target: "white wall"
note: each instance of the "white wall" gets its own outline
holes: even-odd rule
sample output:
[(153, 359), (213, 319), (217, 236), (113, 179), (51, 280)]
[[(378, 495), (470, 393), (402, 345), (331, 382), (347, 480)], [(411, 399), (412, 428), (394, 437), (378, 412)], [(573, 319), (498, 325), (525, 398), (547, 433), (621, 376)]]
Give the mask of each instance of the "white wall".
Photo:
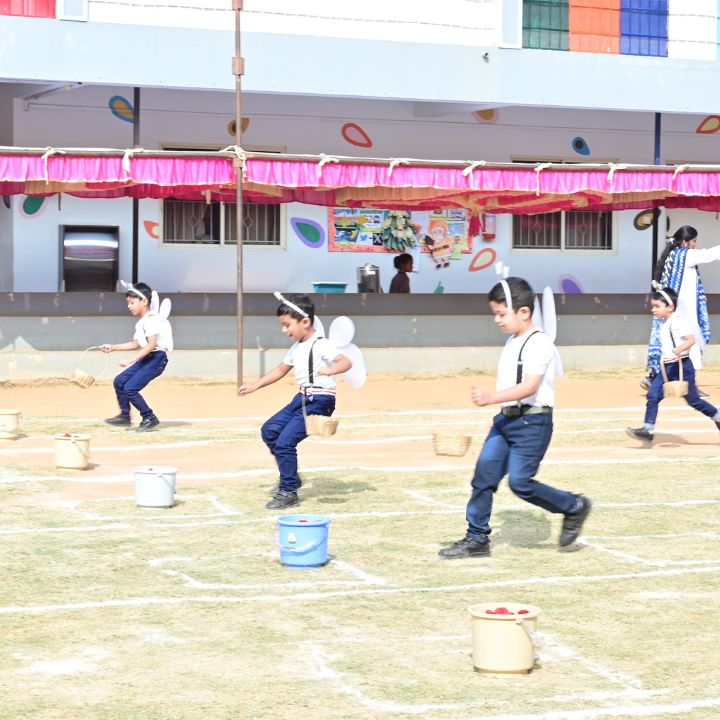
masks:
[[(469, 111), (435, 117), (425, 115), (427, 107), (397, 102), (246, 95), (243, 107), (250, 124), (243, 140), (247, 147), (273, 147), (300, 153), (506, 161), (526, 159), (651, 163), (653, 154), (653, 118), (651, 114), (500, 108), (494, 122), (481, 122)], [(424, 255), (411, 282), (413, 292), (432, 292), (440, 281), (447, 292), (485, 291), (495, 277), (492, 267), (476, 272), (467, 271), (474, 254), (490, 246), (515, 274), (526, 276), (533, 284), (561, 290), (561, 277), (571, 274), (585, 292), (646, 292), (649, 282), (651, 230), (638, 231), (632, 226), (636, 211), (616, 213), (616, 253), (609, 255), (581, 253), (523, 253), (511, 251), (511, 216), (497, 216), (497, 239), (488, 244), (477, 238), (472, 253), (438, 271)], [(13, 200), (15, 291), (54, 291), (58, 282), (58, 226), (64, 224), (113, 224), (121, 227), (121, 278), (130, 279), (131, 200), (84, 200), (63, 195), (60, 208), (55, 197), (45, 201), (44, 212), (28, 218), (21, 213), (21, 197)], [(113, 116), (106, 104), (112, 95), (132, 96), (124, 89), (82, 87), (44, 98), (26, 108), (20, 100), (14, 104), (14, 145), (42, 147), (129, 147), (132, 142), (132, 125)], [(392, 255), (373, 253), (332, 253), (303, 245), (290, 226), (291, 217), (311, 219), (327, 227), (327, 208), (292, 204), (285, 209), (284, 248), (245, 248), (245, 289), (249, 291), (284, 290), (310, 291), (312, 280), (348, 282), (354, 290), (356, 268), (368, 261), (379, 266), (385, 288), (393, 274)], [(186, 145), (222, 147), (234, 142), (226, 127), (235, 114), (232, 94), (170, 91), (142, 91), (141, 145), (147, 148)], [(140, 202), (140, 277), (162, 291), (232, 291), (235, 287), (235, 248), (166, 246), (146, 233), (142, 221), (162, 222), (160, 202), (147, 200)], [(720, 161), (716, 137), (695, 133), (702, 116), (664, 116), (662, 154), (665, 161)], [(720, 235), (720, 224), (714, 213), (671, 211), (671, 230), (685, 223), (698, 227), (701, 246), (713, 244)], [(368, 150), (348, 144), (339, 132), (345, 122), (357, 122), (374, 141)], [(708, 268), (703, 274), (708, 292), (720, 292), (720, 269)], [(577, 134), (586, 140), (592, 154), (579, 157), (570, 146)]]

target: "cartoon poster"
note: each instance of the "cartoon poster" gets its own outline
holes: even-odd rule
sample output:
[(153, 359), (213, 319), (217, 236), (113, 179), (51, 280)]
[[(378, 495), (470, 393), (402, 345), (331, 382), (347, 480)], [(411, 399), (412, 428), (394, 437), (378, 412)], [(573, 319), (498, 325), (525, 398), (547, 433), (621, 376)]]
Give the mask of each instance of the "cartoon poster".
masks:
[[(466, 209), (447, 209), (435, 211), (400, 211), (364, 208), (331, 208), (329, 212), (328, 231), (328, 250), (338, 252), (391, 252), (408, 251), (414, 254), (419, 251), (430, 254), (437, 267), (447, 267), (450, 260), (459, 259), (461, 254), (472, 252), (472, 238), (468, 236), (468, 218)], [(406, 246), (399, 251), (397, 243), (388, 238), (391, 227), (397, 238), (397, 228), (402, 228), (401, 232)]]

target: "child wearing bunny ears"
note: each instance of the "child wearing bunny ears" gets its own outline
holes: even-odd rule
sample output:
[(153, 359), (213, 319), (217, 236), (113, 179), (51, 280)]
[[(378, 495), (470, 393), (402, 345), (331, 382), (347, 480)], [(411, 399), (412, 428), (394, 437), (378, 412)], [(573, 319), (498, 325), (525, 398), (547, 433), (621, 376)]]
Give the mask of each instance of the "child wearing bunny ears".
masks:
[(169, 299), (162, 301), (166, 308), (164, 316), (155, 307), (158, 303), (158, 296), (145, 282), (127, 286), (126, 295), (128, 310), (134, 316), (139, 318), (132, 341), (119, 344), (104, 344), (99, 347), (104, 353), (139, 350), (133, 359), (118, 363), (122, 367), (128, 368), (114, 378), (114, 386), (120, 410), (119, 415), (104, 420), (107, 424), (118, 426), (131, 426), (130, 411), (131, 405), (137, 409), (142, 417), (136, 432), (151, 431), (159, 425), (159, 420), (140, 393), (151, 381), (163, 373), (168, 363), (168, 354), (173, 348), (172, 330), (167, 318), (169, 311)]
[(663, 385), (666, 380), (675, 381), (680, 379), (680, 370), (682, 365), (682, 379), (688, 383), (688, 391), (685, 397), (686, 402), (692, 407), (713, 420), (720, 431), (720, 411), (700, 396), (695, 379), (695, 369), (690, 356), (690, 351), (697, 341), (690, 325), (687, 320), (676, 313), (678, 294), (669, 287), (658, 286), (651, 296), (651, 312), (654, 318), (661, 323), (659, 331), (660, 354), (659, 361), (664, 372), (658, 372), (654, 375), (647, 393), (645, 418), (643, 426), (639, 428), (627, 428), (627, 434), (648, 444), (652, 444), (659, 404), (664, 396)]
[(438, 552), (440, 557), (447, 560), (490, 555), (490, 520), (493, 496), (504, 475), (508, 475), (510, 489), (520, 498), (547, 511), (564, 515), (559, 542), (561, 548), (569, 546), (577, 540), (591, 508), (591, 501), (585, 496), (554, 488), (534, 479), (551, 439), (553, 427), (554, 383), (557, 353), (554, 344), (532, 321), (535, 294), (528, 282), (518, 277), (508, 277), (495, 285), (487, 296), (495, 322), (502, 331), (510, 335), (500, 357), (495, 392), (472, 387), (471, 400), (477, 406), (500, 404), (500, 411), (495, 417), (478, 459), (471, 485), (472, 489), (466, 512), (468, 526), (465, 537)]
[(281, 509), (299, 504), (298, 491), (302, 483), (298, 474), (297, 445), (308, 436), (305, 425), (303, 404), (308, 415), (332, 416), (335, 408), (336, 392), (335, 376), (347, 372), (352, 366), (351, 361), (337, 349), (331, 341), (321, 336), (314, 327), (315, 313), (314, 302), (306, 295), (294, 295), (286, 297), (279, 293), (274, 293), (280, 304), (276, 312), (282, 332), (294, 341), (282, 362), (254, 383), (241, 385), (238, 390), (238, 396), (244, 396), (284, 378), (293, 368), (299, 391), (288, 404), (264, 423), (260, 435), (275, 459), (279, 470), (279, 483), (266, 507), (270, 509)]

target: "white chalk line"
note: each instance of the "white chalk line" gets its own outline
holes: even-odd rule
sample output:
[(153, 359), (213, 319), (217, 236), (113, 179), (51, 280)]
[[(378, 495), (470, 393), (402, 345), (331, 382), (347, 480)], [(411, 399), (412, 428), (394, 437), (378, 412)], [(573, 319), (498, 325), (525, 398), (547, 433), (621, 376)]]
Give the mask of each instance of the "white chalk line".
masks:
[[(720, 461), (720, 455), (664, 456), (652, 455), (640, 448), (635, 457), (601, 458), (584, 457), (580, 458), (545, 458), (541, 466), (568, 465), (585, 465), (602, 466), (647, 464), (652, 463), (679, 464), (704, 462), (708, 463)], [(346, 472), (357, 472), (370, 473), (374, 472), (407, 474), (412, 473), (466, 472), (475, 468), (475, 464), (458, 464), (452, 465), (439, 464), (410, 466), (406, 465), (396, 466), (335, 465), (327, 466), (304, 467), (301, 473)], [(10, 477), (0, 477), (0, 484), (17, 484), (35, 482), (51, 482), (60, 481), (79, 484), (109, 484), (133, 481), (130, 473), (111, 476), (94, 475), (86, 470), (84, 476), (70, 475), (18, 475)], [(230, 472), (182, 473), (178, 475), (178, 481), (237, 479), (277, 475), (277, 468), (254, 468)], [(602, 448), (592, 448), (597, 452), (603, 452)]]
[[(137, 520), (137, 516), (129, 515), (106, 516), (95, 513), (94, 518), (107, 524), (99, 526), (92, 525), (40, 528), (0, 528), (0, 535), (75, 532), (92, 532), (100, 530), (163, 528), (201, 527), (207, 525), (231, 525), (240, 523), (230, 519), (236, 513), (212, 513), (203, 515), (199, 514), (150, 516), (133, 523), (127, 520)], [(465, 511), (465, 503), (433, 510), (363, 511), (325, 513), (333, 520), (361, 519), (366, 518), (417, 517), (460, 513)], [(657, 502), (594, 503), (596, 511), (603, 508), (624, 509), (667, 507), (689, 507), (715, 505), (720, 504), (720, 500), (689, 500)], [(242, 520), (243, 525), (260, 523), (265, 524), (276, 521), (276, 516), (270, 515), (266, 517), (249, 517)], [(526, 508), (525, 504), (518, 503), (498, 504), (494, 506), (496, 512)], [(203, 518), (208, 522), (178, 523), (177, 520)], [(691, 535), (702, 537), (717, 537), (714, 533), (700, 531)], [(145, 524), (148, 520), (173, 519), (173, 523), (159, 523)], [(662, 536), (648, 535), (650, 536), (617, 536), (621, 538), (638, 539), (644, 537), (653, 538)], [(602, 538), (614, 540), (616, 536), (590, 536), (594, 539)], [(679, 537), (676, 533), (670, 537)]]
[(589, 541), (585, 536), (578, 540), (579, 544), (589, 547), (599, 552), (608, 554), (619, 559), (637, 564), (653, 567), (674, 567), (700, 565), (720, 563), (720, 559), (716, 559), (708, 558), (700, 560), (681, 560), (677, 561), (657, 560), (651, 560), (610, 548), (600, 543)]
[(697, 574), (717, 574), (720, 570), (720, 564), (706, 567), (665, 569), (642, 572), (615, 574), (566, 576), (539, 576), (478, 583), (455, 585), (381, 588), (372, 587), (322, 592), (294, 592), (290, 594), (273, 594), (234, 596), (221, 596), (154, 597), (104, 600), (30, 606), (10, 606), (0, 607), (0, 614), (35, 614), (92, 609), (199, 603), (213, 603), (220, 604), (270, 602), (287, 602), (289, 596), (295, 602), (328, 600), (341, 597), (385, 596), (413, 594), (464, 592), (491, 588), (582, 583), (669, 577)]
[[(336, 656), (330, 653), (317, 641), (303, 641), (299, 643), (305, 661), (309, 655), (312, 662), (310, 670), (315, 679), (331, 681), (340, 692), (357, 700), (366, 707), (376, 711), (422, 715), (429, 713), (483, 707), (484, 701), (452, 703), (400, 703), (390, 700), (382, 700), (373, 698), (346, 680), (345, 675), (331, 665)], [(630, 699), (643, 699), (669, 693), (667, 690), (652, 691), (644, 689), (642, 682), (638, 679), (605, 667), (584, 657), (570, 648), (561, 644), (550, 636), (544, 634), (543, 639), (561, 660), (570, 659), (585, 666), (591, 673), (599, 675), (605, 681), (623, 686), (620, 690), (579, 693), (569, 696), (559, 696), (566, 701), (576, 701), (615, 699), (619, 697), (626, 697)], [(560, 697), (539, 698), (544, 701), (556, 702)], [(465, 636), (451, 639), (467, 641)], [(342, 644), (341, 640), (333, 644)], [(442, 638), (443, 643), (448, 638)]]
[[(331, 559), (325, 567), (331, 570), (337, 569), (341, 573), (345, 573), (354, 577), (353, 581), (341, 578), (325, 580), (291, 581), (260, 583), (235, 583), (203, 582), (189, 573), (172, 569), (162, 570), (162, 573), (168, 576), (180, 578), (186, 587), (198, 590), (267, 590), (291, 589), (325, 587), (346, 587), (383, 586), (387, 585), (387, 581), (383, 578), (368, 574), (361, 568), (341, 560)], [(192, 558), (181, 558), (183, 562), (192, 561)], [(158, 566), (159, 564), (156, 559), (151, 565)]]

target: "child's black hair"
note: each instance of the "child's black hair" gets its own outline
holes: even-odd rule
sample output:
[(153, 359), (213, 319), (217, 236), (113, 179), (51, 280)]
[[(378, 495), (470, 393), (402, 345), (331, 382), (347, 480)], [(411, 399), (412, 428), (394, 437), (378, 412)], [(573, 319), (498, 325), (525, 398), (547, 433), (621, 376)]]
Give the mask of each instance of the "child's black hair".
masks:
[(671, 305), (676, 308), (677, 306), (677, 294), (671, 287), (663, 287), (655, 290), (651, 293), (651, 299), (662, 302), (666, 305), (668, 305), (668, 299), (670, 297)]
[(126, 297), (135, 297), (141, 299), (138, 293), (142, 294), (149, 304), (151, 303), (152, 289), (145, 283), (139, 282), (132, 285), (127, 289), (126, 293)]
[(495, 284), (488, 294), (488, 300), (492, 302), (503, 303), (507, 305), (509, 309), (516, 311), (524, 307), (528, 307), (532, 311), (534, 308), (535, 294), (532, 288), (527, 281), (519, 277), (509, 277), (504, 281), (506, 282), (511, 296), (509, 304), (501, 281)]
[(281, 303), (277, 309), (276, 314), (279, 318), (284, 315), (288, 315), (294, 319), (301, 320), (307, 317), (312, 325), (314, 321), (315, 315), (315, 310), (313, 301), (306, 295), (300, 294), (294, 295), (285, 295), (286, 300), (294, 305), (306, 314), (302, 314), (285, 303)]
[(393, 263), (395, 268), (399, 270), (401, 266), (408, 262), (413, 260), (412, 256), (408, 253), (403, 253), (394, 257)]

